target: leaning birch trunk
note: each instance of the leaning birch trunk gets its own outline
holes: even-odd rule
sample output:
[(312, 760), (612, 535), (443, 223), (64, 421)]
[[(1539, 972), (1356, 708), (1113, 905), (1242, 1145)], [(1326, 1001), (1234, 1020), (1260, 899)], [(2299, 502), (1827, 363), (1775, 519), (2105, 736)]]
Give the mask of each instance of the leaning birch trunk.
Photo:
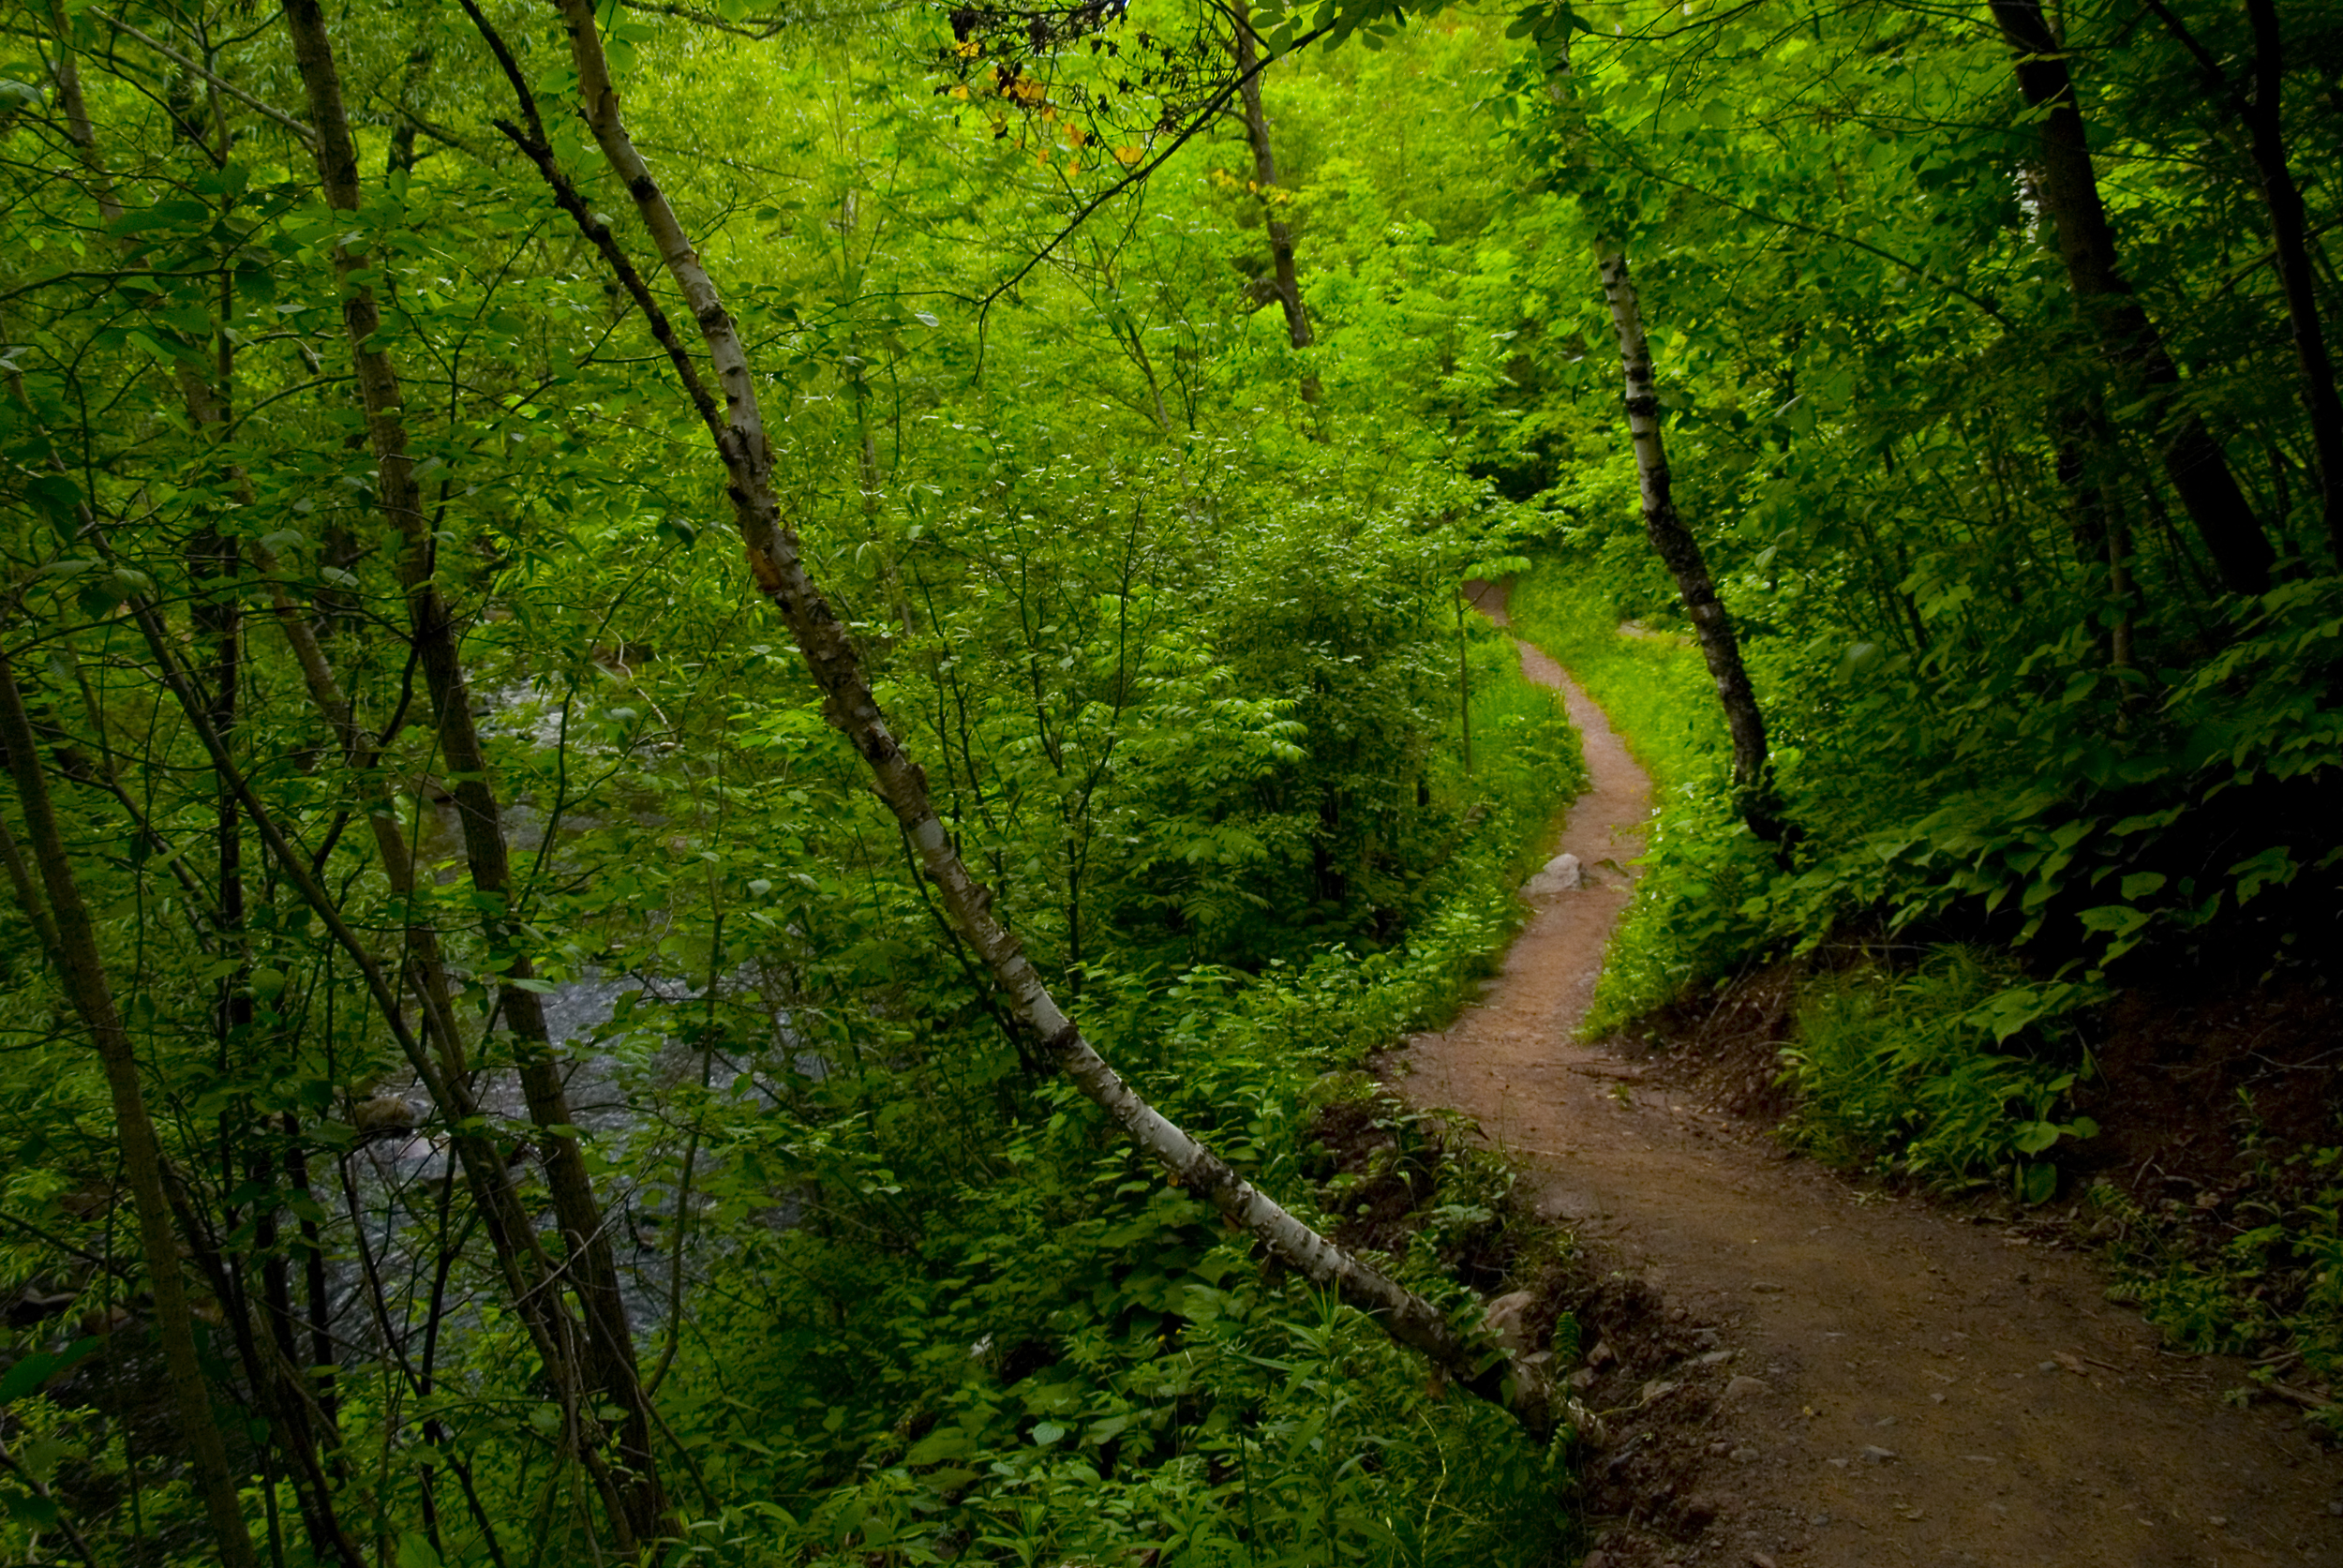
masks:
[(1600, 274), (1620, 353), (1625, 408), (1636, 459), (1643, 515), (1650, 545), (1674, 578), (1695, 632), (1725, 716), (1732, 745), (1732, 776), (1743, 819), (1759, 838), (1777, 843), (1785, 835), (1770, 775), (1766, 727), (1729, 617), (1717, 593), (1699, 544), (1682, 521), (1674, 501), (1651, 359), (1622, 244), (1604, 236), (1595, 245)]
[(1990, 8), (2007, 44), (2016, 52), (2018, 82), (2030, 107), (2041, 115), (2041, 205), (2053, 227), (2074, 300), (2106, 363), (2153, 396), (2158, 409), (2156, 439), (2167, 477), (2215, 561), (2225, 587), (2233, 592), (2261, 593), (2268, 589), (2274, 554), (2254, 510), (2231, 472), (2222, 448), (2198, 415), (2180, 401), (2181, 377), (2156, 327), (2119, 268), (2114, 234), (2099, 191), (2084, 122), (2067, 59), (2037, 0), (1990, 0)]
[(220, 1561), (230, 1568), (257, 1568), (257, 1560), (220, 1430), (213, 1418), (210, 1389), (198, 1358), (191, 1311), (164, 1183), (159, 1144), (143, 1097), (132, 1046), (107, 979), (93, 921), (73, 875), (39, 762), (37, 740), (7, 653), (0, 650), (0, 733), (45, 889), (63, 980), (97, 1047), (106, 1077), (154, 1304), (155, 1322), (179, 1421)]
[[(878, 794), (908, 835), (953, 924), (983, 962), (1016, 1017), (1076, 1084), (1182, 1186), (1247, 1232), (1302, 1276), (1372, 1317), (1393, 1339), (1426, 1356), (1443, 1374), (1480, 1396), (1506, 1405), (1530, 1430), (1547, 1431), (1564, 1412), (1539, 1368), (1510, 1360), (1485, 1337), (1452, 1325), (1438, 1308), (1323, 1237), (1240, 1178), (1231, 1167), (1153, 1109), (1105, 1062), (1061, 1008), (1014, 937), (991, 912), (992, 894), (973, 877), (931, 803), (925, 774), (890, 732), (844, 628), (806, 572), (773, 485), (771, 456), (750, 366), (735, 323), (661, 187), (626, 131), (595, 27), (592, 0), (556, 0), (569, 35), (586, 119), (608, 164), (627, 190), (701, 333), (724, 401), (720, 414), (648, 291), (631, 288), (711, 429), (755, 585), (781, 613), (825, 697), (826, 715), (863, 757)], [(608, 229), (587, 216), (588, 234), (609, 255)]]
[[(470, 879), (490, 911), (485, 923), (499, 979), (499, 1008), (513, 1032), (523, 1098), (542, 1142), (548, 1187), (568, 1255), (565, 1271), (578, 1301), (593, 1392), (621, 1411), (617, 1436), (624, 1479), (626, 1548), (675, 1532), (652, 1443), (653, 1421), (642, 1385), (609, 1232), (574, 1131), (575, 1121), (550, 1042), (533, 971), (513, 912), (509, 851), (466, 688), (451, 613), (434, 577), (434, 533), (426, 522), (408, 445), (398, 377), (387, 353), (372, 344), (381, 322), (372, 288), (349, 281), (360, 263), (337, 246), (336, 268), (345, 280), (344, 318), (378, 468), (381, 509), (403, 540), (400, 571), (420, 665), (432, 701), (442, 757), (451, 774)], [(356, 161), (328, 32), (318, 0), (284, 0), (283, 8), (310, 109), (321, 183), (329, 206), (347, 213), (361, 205)]]

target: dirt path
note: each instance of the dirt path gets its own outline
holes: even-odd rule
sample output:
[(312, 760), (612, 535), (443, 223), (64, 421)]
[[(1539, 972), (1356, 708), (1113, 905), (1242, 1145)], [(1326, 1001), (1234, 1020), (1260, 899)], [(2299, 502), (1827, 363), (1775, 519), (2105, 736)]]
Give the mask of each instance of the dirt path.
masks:
[(1804, 1161), (1790, 1160), (1619, 1058), (1573, 1043), (1629, 879), (1598, 864), (1638, 853), (1650, 786), (1600, 711), (1552, 661), (1524, 646), (1524, 669), (1562, 693), (1583, 737), (1593, 786), (1573, 810), (1559, 847), (1595, 870), (1598, 886), (1549, 894), (1481, 1001), (1443, 1034), (1420, 1037), (1394, 1065), (1409, 1098), (1470, 1113), (1489, 1139), (1529, 1157), (1544, 1213), (1571, 1221), (1621, 1276), (1615, 1293), (1649, 1304), (1637, 1279), (1662, 1294), (1646, 1332), (1619, 1332), (1586, 1396), (1612, 1417), (1614, 1443), (1593, 1458), (1593, 1568), (1664, 1561), (1755, 1564), (2239, 1564), (2277, 1561), (2343, 1565), (2343, 1464), (2316, 1446), (2290, 1411), (2232, 1408), (2221, 1396), (2246, 1381), (2240, 1363), (2167, 1357), (2137, 1315), (2104, 1302), (2105, 1279), (2091, 1261), (1847, 1184)]

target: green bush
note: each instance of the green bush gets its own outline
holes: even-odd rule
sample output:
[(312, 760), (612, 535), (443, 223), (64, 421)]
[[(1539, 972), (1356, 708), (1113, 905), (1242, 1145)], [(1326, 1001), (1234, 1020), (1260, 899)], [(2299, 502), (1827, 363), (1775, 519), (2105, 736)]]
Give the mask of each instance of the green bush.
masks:
[[(845, 1136), (769, 1111), (735, 1127), (705, 1188), (718, 1205), (738, 1203), (723, 1300), (706, 1296), (662, 1401), (685, 1441), (717, 1466), (719, 1493), (769, 1499), (702, 1522), (709, 1560), (764, 1568), (852, 1551), (873, 1561), (1065, 1563), (1153, 1551), (1163, 1563), (1257, 1568), (1278, 1564), (1561, 1562), (1570, 1537), (1561, 1452), (1535, 1444), (1503, 1413), (1466, 1398), (1425, 1403), (1422, 1365), (1360, 1317), (1253, 1257), (1253, 1246), (1161, 1177), (1069, 1084), (1045, 1083), (985, 1171), (874, 1164)], [(1433, 754), (1434, 791), (1459, 802), (1445, 863), (1415, 891), (1424, 913), (1390, 945), (1337, 944), (1259, 969), (1197, 965), (1166, 977), (1094, 971), (1085, 986), (1085, 1023), (1156, 1104), (1309, 1222), (1332, 1230), (1343, 1223), (1350, 1184), (1325, 1174), (1311, 1131), (1328, 1099), (1364, 1092), (1363, 1056), (1450, 1014), (1514, 933), (1521, 908), (1512, 889), (1556, 796), (1575, 787), (1575, 740), (1552, 696), (1522, 679), (1509, 645), (1482, 624), (1470, 628), (1477, 766), (1463, 775), (1453, 721)], [(1475, 1310), (1455, 1260), (1484, 1246), (1508, 1176), (1462, 1145), (1412, 1138), (1433, 1177), (1407, 1242), (1382, 1264), (1452, 1311)], [(754, 1217), (775, 1192), (810, 1190), (821, 1206), (797, 1228), (769, 1232)]]
[(2045, 1202), (2056, 1190), (2057, 1168), (2046, 1157), (2062, 1140), (2095, 1136), (2097, 1127), (2084, 1116), (2059, 1117), (2073, 1084), (2092, 1068), (2063, 1021), (2092, 998), (2079, 986), (2028, 984), (1977, 950), (1942, 948), (1916, 971), (1899, 978), (1873, 968), (1816, 980), (1797, 1007), (1793, 1043), (1784, 1050), (1785, 1076), (1801, 1096), (1788, 1132), (1798, 1143), (1835, 1162), (1865, 1164), (1942, 1185), (2004, 1180), (2026, 1202)]

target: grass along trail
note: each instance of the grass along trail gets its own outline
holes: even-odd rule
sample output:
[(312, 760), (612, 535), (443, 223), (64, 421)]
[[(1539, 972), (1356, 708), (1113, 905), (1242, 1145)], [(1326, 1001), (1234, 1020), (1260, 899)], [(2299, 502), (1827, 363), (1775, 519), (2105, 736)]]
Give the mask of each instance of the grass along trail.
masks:
[[(1611, 930), (1627, 904), (1650, 786), (1601, 710), (1542, 652), (1521, 646), (1524, 671), (1562, 693), (1583, 738), (1592, 787), (1573, 808), (1558, 846), (1588, 870), (1584, 888), (1532, 884), (1537, 912), (1478, 1003), (1386, 1064), (1403, 1096), (1475, 1117), (1485, 1138), (1523, 1157), (1539, 1211), (1572, 1225), (1610, 1283), (1584, 1343), (1583, 1397), (1610, 1423), (1612, 1442), (1588, 1459), (1589, 1568), (1670, 1561), (1754, 1564), (2217, 1565), (2279, 1561), (2343, 1565), (2343, 1466), (2288, 1414), (2221, 1398), (2246, 1381), (2243, 1363), (2168, 1356), (2137, 1314), (2104, 1301), (2105, 1278), (2091, 1260), (1901, 1197), (1857, 1187), (1741, 1130), (1689, 1093), (1661, 1084), (1634, 1061), (1576, 1041)], [(1479, 605), (1504, 624), (1503, 590), (1483, 590)]]

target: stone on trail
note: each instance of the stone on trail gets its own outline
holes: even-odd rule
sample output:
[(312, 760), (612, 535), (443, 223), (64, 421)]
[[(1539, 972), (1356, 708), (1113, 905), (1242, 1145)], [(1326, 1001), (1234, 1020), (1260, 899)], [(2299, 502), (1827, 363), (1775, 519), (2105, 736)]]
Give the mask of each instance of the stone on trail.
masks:
[(1526, 885), (1525, 891), (1531, 897), (1546, 896), (1581, 889), (1587, 884), (1578, 857), (1565, 852), (1553, 858)]
[(1752, 1376), (1740, 1375), (1734, 1378), (1725, 1385), (1724, 1397), (1729, 1400), (1760, 1396), (1771, 1392), (1770, 1385), (1762, 1380)]
[(1528, 1291), (1516, 1291), (1498, 1297), (1488, 1303), (1485, 1311), (1485, 1323), (1490, 1334), (1512, 1354), (1518, 1356), (1530, 1351), (1530, 1330), (1525, 1317), (1534, 1302), (1533, 1293)]

